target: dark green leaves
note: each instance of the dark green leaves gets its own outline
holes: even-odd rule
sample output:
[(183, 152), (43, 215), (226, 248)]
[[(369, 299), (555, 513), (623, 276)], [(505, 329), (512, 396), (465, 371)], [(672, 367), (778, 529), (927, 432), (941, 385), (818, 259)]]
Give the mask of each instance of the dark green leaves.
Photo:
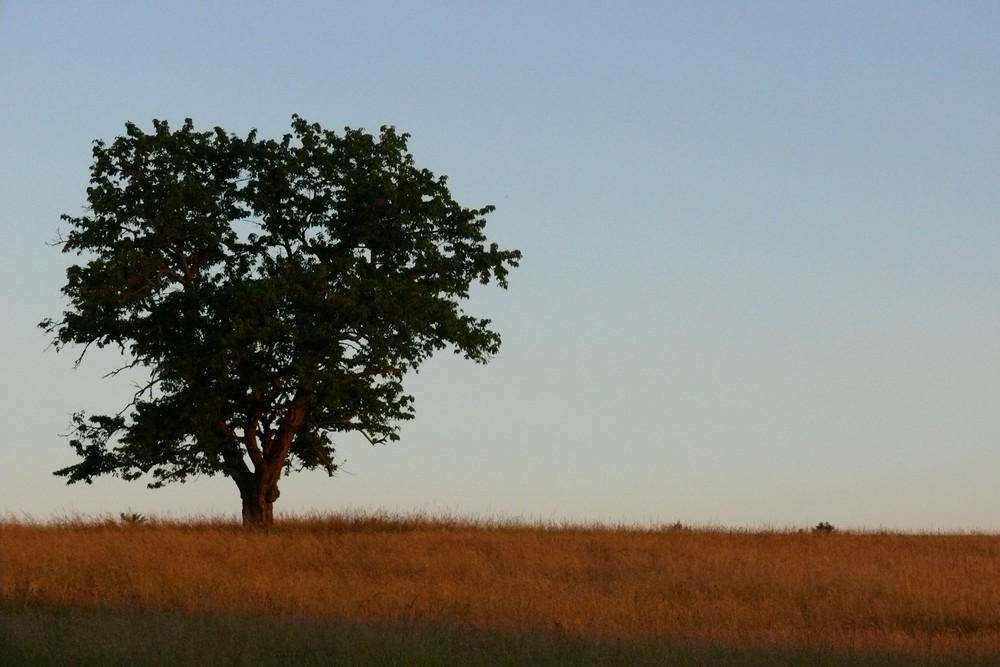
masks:
[(497, 352), (501, 340), (485, 320), (466, 315), (461, 308), (473, 282), (506, 286), (509, 268), (517, 266), (521, 253), (486, 242), (485, 217), (493, 208), (466, 209), (452, 199), (445, 179), (417, 166), (407, 150), (407, 135), (383, 126), (378, 136), (349, 128), (337, 135), (295, 115), (291, 132), (278, 141), (258, 139), (255, 131), (242, 138), (219, 129), (198, 133), (189, 119), (175, 132), (163, 121), (154, 121), (151, 135), (132, 124), (110, 144), (95, 142), (87, 215), (63, 218), (70, 226), (63, 249), (81, 256), (81, 263), (69, 268), (64, 291), (71, 305), (61, 318), (41, 323), (58, 345), (118, 345), (128, 356), (127, 366), (148, 367), (152, 381), (118, 417), (75, 417), (72, 444), (82, 462), (58, 472), (74, 482), (109, 473), (130, 479), (150, 472), (154, 485), (196, 474), (224, 473), (236, 479), (273, 466), (335, 470), (333, 433), (359, 430), (374, 443), (397, 439), (397, 422), (413, 417), (412, 398), (403, 393), (402, 378), (438, 350), (447, 347), (483, 363)]

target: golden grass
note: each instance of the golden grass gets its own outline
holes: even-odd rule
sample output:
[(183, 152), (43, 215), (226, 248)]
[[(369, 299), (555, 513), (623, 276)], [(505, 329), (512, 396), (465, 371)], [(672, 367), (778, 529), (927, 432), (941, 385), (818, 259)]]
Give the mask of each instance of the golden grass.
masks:
[[(233, 651), (243, 651), (251, 641), (309, 649), (310, 642), (327, 637), (314, 651), (321, 653), (349, 636), (351, 646), (407, 646), (405, 636), (419, 642), (386, 664), (444, 664), (460, 658), (437, 653), (443, 645), (481, 657), (498, 652), (498, 664), (555, 664), (601, 662), (656, 664), (666, 655), (679, 664), (699, 664), (713, 654), (719, 664), (1000, 664), (1000, 537), (985, 534), (937, 535), (619, 529), (595, 526), (542, 526), (393, 517), (327, 517), (289, 521), (268, 532), (249, 532), (222, 522), (139, 524), (67, 522), (54, 526), (10, 521), (0, 524), (0, 595), (9, 645), (51, 642), (30, 628), (59, 627), (66, 636), (75, 624), (156, 628), (216, 627), (210, 637), (241, 637), (240, 627), (255, 628)], [(373, 661), (355, 652), (343, 654), (356, 664)], [(192, 655), (208, 655), (209, 638)], [(92, 650), (82, 638), (69, 646)], [(233, 663), (233, 652), (219, 658)]]

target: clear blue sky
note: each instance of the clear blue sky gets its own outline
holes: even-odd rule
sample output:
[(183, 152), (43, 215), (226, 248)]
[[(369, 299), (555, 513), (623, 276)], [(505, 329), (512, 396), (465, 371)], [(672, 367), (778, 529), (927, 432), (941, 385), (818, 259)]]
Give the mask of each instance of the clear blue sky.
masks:
[(920, 530), (1000, 529), (1000, 15), (995, 2), (575, 2), (37, 2), (11, 0), (0, 5), (0, 199), (2, 302), (0, 513), (40, 517), (121, 512), (237, 515), (237, 489), (223, 477), (155, 490), (114, 480), (68, 487), (50, 472), (75, 460), (63, 437), (71, 411), (117, 411), (132, 393), (129, 383), (103, 378), (116, 359), (96, 354), (73, 371), (74, 352), (55, 353), (34, 324), (61, 311), (66, 258), (53, 247), (62, 215), (84, 206), (92, 139), (113, 139), (129, 120), (148, 128), (153, 118), (271, 136), (286, 132), (293, 112), (333, 129), (391, 124), (408, 133), (417, 163), (449, 178), (454, 197), (467, 207), (496, 204), (489, 235), (526, 256), (509, 289), (476, 291), (468, 311), (493, 318), (505, 341), (500, 357), (484, 368), (444, 354), (408, 381), (418, 418), (403, 425), (401, 442), (379, 448), (345, 437), (339, 449), (346, 471), (333, 479), (313, 473), (287, 479), (277, 508), (289, 512), (359, 509), (572, 521), (681, 522), (745, 527), (833, 525)]

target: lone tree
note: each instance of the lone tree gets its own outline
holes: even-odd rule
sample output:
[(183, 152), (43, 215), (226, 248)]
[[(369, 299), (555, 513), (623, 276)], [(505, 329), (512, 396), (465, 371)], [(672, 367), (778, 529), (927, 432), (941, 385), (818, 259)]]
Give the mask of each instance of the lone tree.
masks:
[(126, 362), (112, 374), (135, 367), (148, 371), (148, 380), (118, 415), (74, 414), (70, 443), (81, 461), (54, 473), (73, 483), (111, 474), (130, 481), (149, 473), (151, 489), (195, 475), (226, 474), (239, 488), (245, 525), (271, 524), (281, 473), (318, 468), (335, 473), (333, 434), (356, 430), (374, 444), (398, 439), (396, 422), (413, 418), (412, 397), (403, 393), (403, 376), (445, 347), (483, 364), (497, 352), (501, 341), (489, 321), (466, 315), (461, 307), (474, 281), (507, 287), (508, 268), (517, 266), (521, 254), (486, 242), (484, 216), (494, 208), (465, 209), (453, 200), (443, 178), (415, 166), (405, 135), (383, 126), (378, 137), (347, 127), (342, 136), (293, 115), (292, 131), (279, 141), (258, 139), (255, 130), (243, 139), (222, 129), (198, 133), (189, 118), (177, 132), (155, 119), (151, 135), (132, 124), (110, 144), (95, 141), (86, 215), (62, 218), (72, 227), (60, 245), (84, 259), (68, 269), (64, 292), (72, 305), (60, 318), (40, 323), (59, 349), (71, 344), (84, 346), (77, 365), (91, 345), (119, 347)]

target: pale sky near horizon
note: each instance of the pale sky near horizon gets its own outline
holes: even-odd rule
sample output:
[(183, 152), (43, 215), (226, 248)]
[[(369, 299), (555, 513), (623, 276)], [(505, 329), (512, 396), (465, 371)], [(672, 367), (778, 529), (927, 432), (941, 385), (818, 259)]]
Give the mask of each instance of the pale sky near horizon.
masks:
[(345, 469), (332, 480), (319, 473), (287, 477), (276, 509), (286, 512), (379, 511), (552, 521), (709, 524), (736, 527), (808, 527), (824, 520), (839, 527), (920, 530), (1000, 530), (1000, 4), (992, 2), (494, 2), (32, 2), (0, 2), (0, 203), (3, 358), (0, 403), (6, 438), (0, 453), (0, 514), (41, 518), (133, 511), (172, 516), (238, 514), (237, 488), (223, 477), (155, 490), (111, 479), (70, 487), (50, 473), (75, 461), (64, 437), (70, 412), (118, 411), (131, 394), (128, 382), (103, 378), (116, 359), (95, 354), (74, 371), (75, 351), (54, 352), (36, 323), (61, 312), (67, 258), (51, 245), (62, 225), (58, 217), (84, 207), (93, 139), (114, 139), (129, 120), (149, 129), (153, 118), (276, 137), (287, 131), (293, 112), (329, 128), (394, 126), (407, 133), (418, 165), (448, 176), (454, 198), (469, 208), (495, 203), (488, 236), (525, 254), (508, 290), (477, 290), (466, 310), (493, 319), (505, 342), (498, 359), (482, 367), (442, 353), (406, 384), (416, 399), (417, 418), (402, 425), (402, 441), (379, 448), (345, 437), (338, 450)]

